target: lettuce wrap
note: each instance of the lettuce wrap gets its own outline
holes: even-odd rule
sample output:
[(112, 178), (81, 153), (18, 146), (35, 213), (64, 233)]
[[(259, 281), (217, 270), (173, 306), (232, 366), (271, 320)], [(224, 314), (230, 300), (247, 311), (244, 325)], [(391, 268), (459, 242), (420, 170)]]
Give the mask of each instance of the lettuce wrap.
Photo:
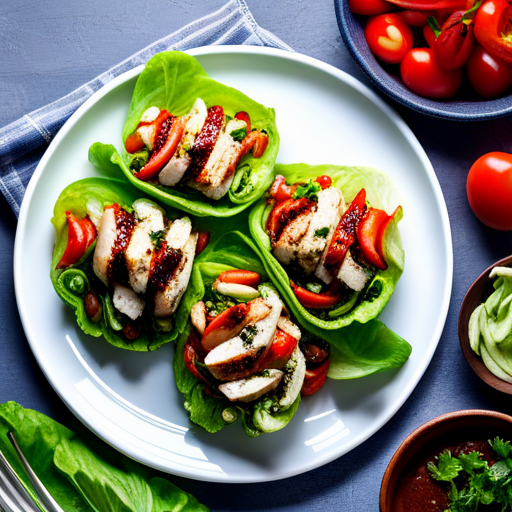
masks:
[[(104, 336), (109, 343), (117, 347), (135, 351), (152, 351), (164, 344), (175, 339), (185, 328), (188, 317), (188, 310), (182, 305), (186, 301), (184, 296), (173, 317), (171, 328), (163, 327), (156, 322), (150, 307), (146, 307), (142, 315), (142, 330), (140, 336), (131, 342), (123, 334), (106, 287), (96, 276), (91, 265), (96, 242), (92, 243), (83, 257), (77, 263), (65, 268), (56, 268), (65, 251), (68, 241), (68, 226), (65, 212), (70, 211), (79, 218), (84, 218), (92, 207), (100, 216), (105, 206), (116, 203), (130, 211), (133, 201), (141, 197), (140, 191), (119, 180), (99, 178), (87, 178), (71, 184), (62, 191), (55, 205), (52, 221), (56, 234), (56, 241), (53, 253), (50, 276), (55, 290), (64, 303), (74, 309), (78, 325), (85, 333), (95, 337)], [(100, 321), (94, 322), (85, 314), (84, 297), (90, 289), (95, 290), (101, 300), (103, 313)], [(176, 217), (176, 212), (170, 210), (167, 212), (169, 218)]]
[(37, 496), (15, 451), (7, 437), (7, 433), (13, 432), (22, 451), (45, 487), (62, 508), (68, 512), (138, 512), (208, 512), (208, 508), (198, 502), (194, 497), (178, 488), (168, 480), (158, 476), (157, 472), (129, 459), (92, 435), (82, 425), (76, 424), (77, 434), (41, 413), (26, 409), (14, 402), (0, 403), (0, 449), (12, 466), (30, 496), (36, 501), (40, 510), (46, 510), (39, 502)]
[[(212, 396), (204, 391), (204, 383), (189, 372), (185, 364), (184, 353), (185, 345), (192, 330), (190, 325), (177, 339), (173, 363), (176, 385), (185, 397), (185, 407), (190, 414), (190, 420), (211, 432), (216, 432), (239, 418), (247, 435), (255, 437), (262, 433), (276, 431), (287, 425), (299, 407), (300, 395), (290, 409), (276, 413), (272, 395), (264, 396), (252, 404), (231, 403), (226, 399)], [(303, 337), (315, 337), (328, 341), (331, 347), (331, 361), (328, 377), (335, 379), (350, 379), (399, 368), (406, 362), (411, 352), (410, 345), (378, 320), (370, 320), (364, 324), (354, 322), (347, 328), (327, 331), (310, 324), (308, 330), (302, 330)], [(222, 271), (238, 269), (251, 269), (265, 279), (271, 277), (272, 268), (268, 260), (248, 236), (238, 230), (217, 236), (203, 253), (196, 260), (189, 287), (191, 291), (187, 296), (187, 308), (204, 298), (211, 285)], [(238, 223), (240, 229), (246, 228), (247, 219), (242, 216)]]
[[(383, 248), (387, 269), (376, 271), (362, 293), (352, 295), (346, 303), (329, 311), (307, 309), (299, 302), (292, 289), (287, 271), (272, 253), (270, 238), (266, 230), (266, 224), (271, 208), (267, 205), (266, 198), (262, 198), (250, 213), (249, 221), (250, 231), (261, 253), (270, 276), (299, 322), (309, 329), (334, 330), (349, 326), (354, 322), (363, 324), (378, 317), (393, 293), (404, 268), (404, 253), (397, 224), (402, 219), (402, 209), (398, 211), (385, 233), (383, 244)], [(288, 183), (304, 182), (322, 175), (326, 175), (332, 177), (332, 185), (340, 189), (348, 205), (363, 187), (366, 191), (367, 202), (373, 207), (384, 210), (390, 215), (404, 201), (387, 175), (380, 171), (371, 168), (324, 165), (311, 166), (306, 164), (292, 164), (290, 165), (276, 165), (274, 173), (283, 175)]]
[(190, 214), (201, 216), (227, 217), (237, 214), (249, 206), (259, 198), (271, 184), (273, 178), (272, 171), (279, 147), (279, 135), (276, 127), (274, 110), (265, 107), (235, 89), (222, 84), (210, 78), (195, 58), (180, 52), (164, 52), (154, 56), (147, 64), (137, 81), (128, 113), (122, 132), (123, 143), (135, 131), (143, 113), (152, 106), (168, 110), (173, 116), (182, 116), (187, 114), (197, 98), (203, 99), (207, 106), (221, 105), (227, 115), (233, 117), (237, 112), (244, 111), (249, 114), (252, 127), (267, 132), (269, 144), (261, 158), (255, 158), (249, 153), (239, 163), (229, 193), (220, 200), (212, 201), (199, 192), (180, 184), (171, 188), (160, 184), (142, 181), (135, 177), (128, 165), (128, 154), (123, 150), (121, 156), (112, 145), (95, 144), (90, 148), (89, 159), (101, 168), (114, 163), (118, 168), (119, 175), (145, 193), (168, 205), (176, 207)]

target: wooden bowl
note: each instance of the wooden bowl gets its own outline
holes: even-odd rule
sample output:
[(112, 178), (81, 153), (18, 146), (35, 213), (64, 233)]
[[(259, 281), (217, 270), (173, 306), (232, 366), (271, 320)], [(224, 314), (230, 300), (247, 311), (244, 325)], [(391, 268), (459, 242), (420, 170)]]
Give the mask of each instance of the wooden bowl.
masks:
[(489, 277), (490, 271), (497, 266), (512, 266), (512, 255), (495, 263), (483, 272), (473, 283), (466, 294), (462, 303), (459, 316), (458, 329), (459, 340), (462, 351), (468, 363), (477, 375), (488, 385), (504, 393), (512, 394), (512, 384), (506, 382), (498, 378), (487, 369), (480, 356), (475, 353), (470, 346), (469, 341), (468, 327), (470, 317), (473, 311), (489, 297), (494, 290), (492, 285), (493, 281)]
[(380, 512), (411, 512), (404, 509), (400, 499), (400, 486), (407, 487), (410, 479), (419, 467), (423, 468), (427, 460), (431, 460), (447, 448), (451, 448), (468, 441), (493, 439), (496, 435), (505, 440), (512, 440), (512, 417), (501, 413), (483, 410), (463, 410), (446, 414), (429, 421), (418, 428), (405, 439), (394, 454), (384, 474), (380, 494)]

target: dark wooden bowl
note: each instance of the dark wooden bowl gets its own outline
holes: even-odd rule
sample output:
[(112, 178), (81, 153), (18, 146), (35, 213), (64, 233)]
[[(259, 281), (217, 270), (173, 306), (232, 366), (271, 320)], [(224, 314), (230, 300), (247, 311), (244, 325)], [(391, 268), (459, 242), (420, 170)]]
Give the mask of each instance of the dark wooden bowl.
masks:
[(512, 266), (512, 255), (495, 263), (483, 272), (473, 283), (466, 294), (462, 303), (459, 316), (458, 329), (459, 340), (462, 351), (469, 365), (480, 378), (488, 385), (504, 393), (512, 394), (512, 384), (506, 382), (498, 378), (487, 369), (480, 356), (475, 353), (470, 346), (469, 341), (468, 329), (469, 321), (472, 312), (490, 296), (494, 290), (492, 283), (494, 281), (489, 278), (490, 271), (497, 266)]
[(463, 410), (446, 414), (429, 421), (418, 428), (405, 439), (394, 454), (384, 474), (380, 494), (380, 512), (402, 512), (397, 495), (400, 484), (406, 483), (406, 477), (419, 466), (419, 462), (438, 455), (446, 449), (467, 441), (494, 439), (497, 435), (505, 440), (512, 440), (512, 417), (501, 413), (483, 410)]

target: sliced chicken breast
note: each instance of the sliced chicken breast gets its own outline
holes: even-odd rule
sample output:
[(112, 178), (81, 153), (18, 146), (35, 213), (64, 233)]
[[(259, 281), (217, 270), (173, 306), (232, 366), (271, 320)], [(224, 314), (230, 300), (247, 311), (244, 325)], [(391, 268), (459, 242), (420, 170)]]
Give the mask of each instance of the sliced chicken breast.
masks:
[(116, 217), (114, 208), (106, 208), (101, 219), (101, 225), (98, 234), (93, 260), (93, 270), (96, 275), (104, 284), (108, 286), (108, 265), (111, 259), (112, 253), (114, 249), (117, 238), (117, 230)]
[(314, 210), (310, 211), (300, 215), (288, 224), (284, 229), (279, 239), (274, 246), (274, 255), (280, 262), (286, 265), (289, 264), (296, 259), (297, 255), (302, 239), (307, 233), (314, 214)]
[(276, 326), (280, 329), (294, 338), (299, 342), (301, 338), (301, 332), (298, 326), (291, 321), (288, 317), (281, 315)]
[(261, 286), (260, 290), (267, 304), (271, 309), (270, 314), (249, 328), (244, 329), (239, 335), (221, 344), (212, 350), (205, 358), (205, 363), (214, 377), (220, 380), (229, 381), (245, 378), (255, 371), (260, 360), (265, 355), (273, 340), (282, 308), (282, 303), (275, 291), (269, 287)]
[(136, 213), (138, 219), (138, 223), (134, 228), (130, 242), (125, 253), (126, 263), (129, 274), (129, 284), (136, 293), (144, 293), (146, 290), (154, 247), (150, 237), (151, 233), (163, 230), (165, 225), (165, 212), (157, 205), (150, 200), (140, 199), (133, 202), (133, 207)]
[(144, 301), (139, 298), (132, 289), (127, 287), (116, 284), (114, 287), (113, 302), (115, 308), (122, 313), (126, 315), (133, 320), (135, 320), (142, 315), (145, 305)]
[(219, 385), (218, 389), (231, 401), (251, 402), (277, 388), (283, 376), (283, 372), (279, 370), (271, 369), (244, 379), (234, 381)]
[(363, 290), (368, 280), (368, 276), (364, 268), (357, 263), (353, 258), (349, 250), (346, 255), (338, 273), (337, 277), (350, 288), (358, 292)]
[(333, 234), (341, 215), (340, 211), (344, 208), (344, 203), (342, 194), (336, 187), (330, 187), (318, 192), (318, 198), (317, 207), (312, 216), (307, 231), (301, 240), (297, 249), (297, 258), (298, 262), (306, 274), (310, 274), (314, 272), (326, 247), (328, 236)]

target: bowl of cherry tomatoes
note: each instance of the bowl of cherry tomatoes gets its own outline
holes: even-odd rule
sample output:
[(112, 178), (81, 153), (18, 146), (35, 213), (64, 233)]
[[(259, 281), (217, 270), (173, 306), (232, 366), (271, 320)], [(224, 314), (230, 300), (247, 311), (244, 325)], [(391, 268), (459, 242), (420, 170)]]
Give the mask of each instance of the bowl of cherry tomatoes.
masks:
[(512, 114), (512, 5), (506, 0), (335, 0), (337, 19), (342, 37), (350, 53), (375, 86), (398, 102), (417, 111), (441, 118), (464, 121), (490, 119)]

